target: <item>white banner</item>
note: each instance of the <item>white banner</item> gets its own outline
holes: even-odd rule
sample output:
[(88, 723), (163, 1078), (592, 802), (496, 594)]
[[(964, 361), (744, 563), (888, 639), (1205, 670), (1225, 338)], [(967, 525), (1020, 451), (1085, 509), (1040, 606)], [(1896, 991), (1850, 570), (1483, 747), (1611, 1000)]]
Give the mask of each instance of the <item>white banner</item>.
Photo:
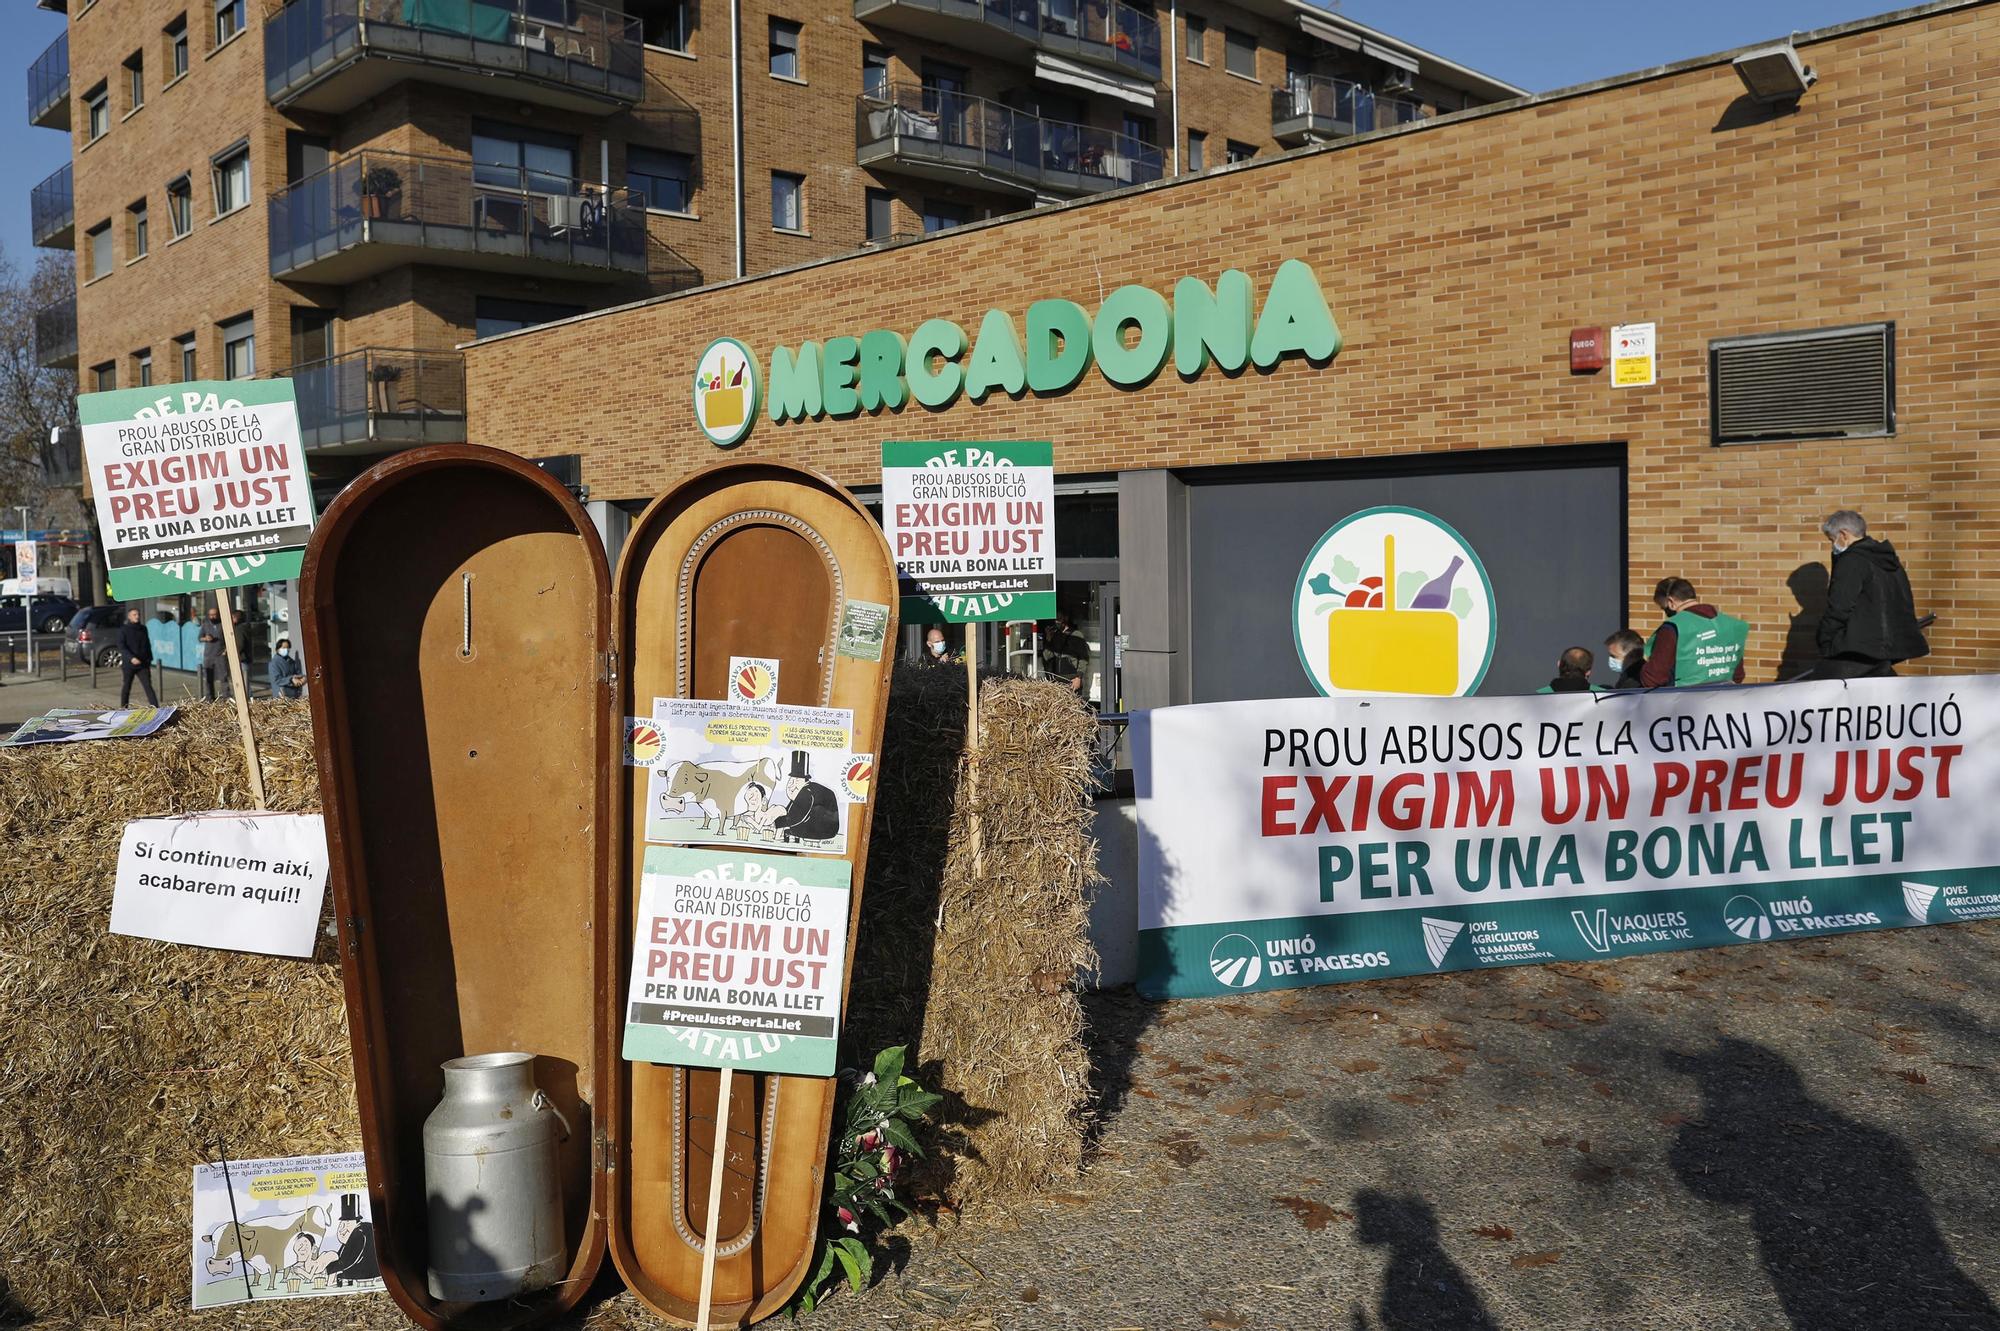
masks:
[(179, 817), (138, 820), (127, 823), (119, 854), (109, 928), (112, 933), (177, 943), (293, 957), (311, 956), (329, 871), (322, 815), (222, 811)]

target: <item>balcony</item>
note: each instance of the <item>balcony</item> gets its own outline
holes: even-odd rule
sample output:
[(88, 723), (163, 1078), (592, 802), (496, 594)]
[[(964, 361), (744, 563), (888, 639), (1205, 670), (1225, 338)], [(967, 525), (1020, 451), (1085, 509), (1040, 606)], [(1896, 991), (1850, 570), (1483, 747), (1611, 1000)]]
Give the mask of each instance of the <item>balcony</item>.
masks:
[[(854, 0), (855, 19), (957, 47), (975, 42), (983, 49), (994, 49), (989, 36), (1000, 35), (999, 53), (1031, 58), (1035, 50), (1085, 60), (1155, 82), (1162, 76), (1160, 25), (1156, 15), (1117, 0)], [(978, 35), (967, 32), (970, 24), (982, 25)]]
[(78, 359), (78, 331), (76, 299), (73, 295), (39, 308), (34, 315), (34, 347), (37, 363), (46, 369), (76, 369)]
[(346, 112), (404, 79), (415, 78), (586, 113), (612, 113), (637, 103), (642, 92), (643, 52), (639, 18), (579, 0), (293, 0), (267, 17), (264, 26), (266, 89), (271, 103), (295, 111)]
[(1293, 77), (1289, 87), (1272, 92), (1272, 137), (1287, 145), (1326, 141), (1424, 119), (1423, 107), (1413, 100), (1382, 94), (1347, 80), (1317, 75)]
[(992, 102), (911, 84), (893, 84), (857, 100), (857, 159), (859, 166), (891, 169), (923, 178), (1038, 195), (1080, 196), (1158, 180), (1163, 176), (1162, 149), (1113, 131), (1050, 120)]
[(326, 453), (374, 453), (423, 444), (465, 442), (465, 374), (463, 353), (453, 351), (424, 351), (369, 348), (275, 372), (271, 377), (288, 377), (294, 381), (302, 443), (307, 450)]
[(351, 283), (406, 264), (421, 263), (584, 281), (613, 281), (647, 274), (651, 262), (643, 200), (630, 192), (512, 167), (475, 166), (472, 162), (366, 150), (271, 195), (268, 204), (269, 273), (274, 277), (314, 283)]
[(33, 126), (67, 131), (71, 128), (70, 85), (68, 38), (65, 30), (31, 65), (27, 76), (29, 120)]
[(74, 246), (74, 213), (72, 187), (72, 166), (66, 163), (31, 190), (31, 236), (33, 245), (56, 249), (68, 249)]

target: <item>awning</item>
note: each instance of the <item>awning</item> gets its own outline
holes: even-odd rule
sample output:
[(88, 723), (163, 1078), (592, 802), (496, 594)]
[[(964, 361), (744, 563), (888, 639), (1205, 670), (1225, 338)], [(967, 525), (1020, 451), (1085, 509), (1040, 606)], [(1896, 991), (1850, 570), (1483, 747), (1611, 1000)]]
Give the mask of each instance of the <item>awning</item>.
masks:
[(1118, 98), (1150, 110), (1156, 107), (1155, 85), (1037, 50), (1035, 61), (1035, 73), (1038, 78), (1099, 94)]
[(1309, 15), (1302, 14), (1298, 16), (1301, 29), (1308, 35), (1343, 50), (1359, 51), (1363, 44), (1360, 38), (1333, 25)]
[(1417, 59), (1370, 41), (1362, 40), (1361, 49), (1363, 54), (1413, 74), (1419, 72), (1419, 65)]

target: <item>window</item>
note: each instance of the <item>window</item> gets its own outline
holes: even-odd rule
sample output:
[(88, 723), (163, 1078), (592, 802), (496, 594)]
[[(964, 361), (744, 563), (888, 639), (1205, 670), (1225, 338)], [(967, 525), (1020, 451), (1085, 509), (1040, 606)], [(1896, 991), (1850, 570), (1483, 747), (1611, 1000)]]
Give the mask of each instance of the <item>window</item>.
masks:
[(170, 227), (173, 239), (178, 239), (189, 234), (192, 228), (192, 197), (190, 176), (183, 175), (169, 182), (167, 187)]
[(1253, 79), (1257, 77), (1256, 64), (1257, 44), (1254, 35), (1228, 27), (1225, 31), (1225, 68), (1230, 73)]
[(151, 386), (153, 382), (152, 359), (150, 348), (134, 353), (136, 380), (136, 386), (145, 387)]
[(1205, 154), (1206, 134), (1200, 131), (1190, 130), (1187, 137), (1186, 169), (1190, 172), (1199, 172), (1205, 169)]
[(885, 49), (870, 45), (864, 45), (862, 53), (862, 81), (864, 94), (878, 98), (886, 97), (888, 89), (890, 53)]
[(141, 199), (127, 207), (131, 259), (143, 258), (149, 251), (149, 225), (147, 200)]
[(145, 100), (143, 61), (143, 52), (134, 51), (124, 62), (128, 95), (127, 102), (128, 113), (143, 107)]
[(110, 224), (107, 220), (86, 232), (89, 271), (85, 281), (95, 280), (110, 273), (113, 263), (113, 238)]
[(1122, 132), (1125, 137), (1140, 144), (1150, 145), (1154, 144), (1157, 133), (1156, 121), (1151, 117), (1125, 114), (1122, 123)]
[(772, 225), (776, 230), (804, 231), (803, 195), (804, 177), (797, 174), (773, 171), (772, 176)]
[(214, 11), (215, 46), (219, 47), (241, 32), (244, 26), (245, 9), (244, 0), (215, 0)]
[(647, 208), (686, 214), (691, 208), (692, 157), (687, 153), (633, 146), (627, 152), (627, 187), (645, 199)]
[(1254, 146), (1233, 140), (1226, 140), (1226, 162), (1234, 163), (1251, 160), (1255, 155), (1256, 151)]
[(115, 362), (107, 362), (93, 367), (91, 372), (94, 391), (110, 391), (116, 388), (116, 369)]
[(167, 43), (170, 72), (169, 82), (188, 73), (189, 61), (187, 22), (185, 12), (168, 23), (164, 29)]
[(255, 375), (256, 367), (254, 327), (253, 316), (246, 314), (220, 324), (218, 330), (222, 338), (224, 363), (224, 377), (230, 379), (250, 378)]
[(473, 177), (479, 185), (554, 195), (568, 196), (576, 194), (576, 150), (574, 137), (497, 122), (474, 120), (472, 135)]
[(774, 18), (769, 21), (769, 73), (776, 77), (794, 79), (802, 78), (799, 55), (800, 24)]
[(250, 197), (250, 163), (248, 146), (238, 144), (212, 159), (212, 176), (214, 189), (216, 217), (221, 217), (247, 205)]
[(643, 44), (683, 53), (688, 51), (693, 28), (692, 0), (653, 0), (639, 8)]
[(477, 337), (485, 338), (556, 320), (575, 316), (584, 312), (583, 307), (544, 302), (478, 297), (475, 308), (475, 332)]
[(1715, 339), (1709, 345), (1713, 444), (1746, 444), (1778, 439), (1849, 438), (1893, 435), (1896, 429), (1894, 387), (1894, 324), (1879, 323), (1807, 331)]
[(866, 238), (872, 242), (886, 239), (893, 234), (893, 194), (889, 191), (871, 188), (866, 191)]
[(107, 84), (100, 83), (84, 95), (87, 120), (87, 140), (93, 142), (109, 131), (109, 105)]
[(1187, 56), (1191, 62), (1207, 64), (1206, 47), (1206, 36), (1207, 28), (1206, 19), (1189, 14), (1186, 19)]
[(923, 229), (927, 235), (964, 225), (970, 219), (966, 208), (962, 205), (930, 200), (925, 200), (923, 212)]
[(194, 333), (190, 332), (178, 336), (174, 339), (178, 350), (179, 358), (179, 377), (182, 382), (191, 381), (198, 377), (197, 368), (196, 338)]

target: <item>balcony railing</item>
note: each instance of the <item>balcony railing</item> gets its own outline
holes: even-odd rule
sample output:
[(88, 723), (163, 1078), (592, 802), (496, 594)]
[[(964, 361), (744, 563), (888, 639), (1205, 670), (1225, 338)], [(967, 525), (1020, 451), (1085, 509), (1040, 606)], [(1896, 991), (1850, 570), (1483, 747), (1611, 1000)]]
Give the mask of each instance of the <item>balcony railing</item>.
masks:
[(892, 84), (857, 99), (857, 159), (864, 166), (891, 162), (900, 169), (934, 178), (963, 181), (969, 176), (1027, 191), (1079, 195), (1158, 180), (1163, 174), (1162, 149), (1114, 131), (1046, 119), (993, 102), (913, 84)]
[(1293, 76), (1288, 87), (1272, 93), (1273, 136), (1282, 142), (1339, 138), (1420, 120), (1425, 116), (1420, 102), (1376, 92), (1360, 84), (1324, 75)]
[(463, 354), (458, 352), (368, 348), (274, 372), (271, 377), (290, 377), (294, 383), (302, 441), (309, 451), (342, 448), (359, 453), (429, 443), (465, 442), (465, 371)]
[(65, 29), (29, 67), (27, 82), (30, 123), (40, 127), (67, 130), (71, 127), (70, 100), (70, 67), (67, 31)]
[(639, 18), (581, 0), (293, 0), (264, 20), (266, 94), (274, 104), (331, 112), (347, 111), (401, 79), (425, 76), (426, 67), (450, 81), (477, 80), (477, 87), (494, 88), (490, 75), (505, 76), (505, 96), (588, 110), (615, 110), (640, 100), (644, 52)]
[(593, 280), (611, 280), (648, 273), (650, 258), (643, 198), (630, 192), (519, 168), (479, 165), (466, 161), (365, 150), (272, 195), (268, 203), (269, 271), (275, 277), (321, 282), (351, 282), (403, 264), (417, 262)]
[(78, 353), (78, 331), (76, 299), (72, 295), (42, 307), (34, 313), (35, 350), (37, 363), (46, 368), (76, 368)]
[(911, 30), (915, 35), (963, 40), (964, 33), (939, 24), (939, 18), (954, 23), (978, 23), (1042, 51), (1081, 58), (1157, 80), (1162, 74), (1160, 25), (1156, 15), (1119, 0), (854, 0), (855, 18)]
[(66, 163), (31, 190), (31, 234), (33, 245), (51, 248), (72, 248), (74, 239), (74, 214), (71, 165)]

